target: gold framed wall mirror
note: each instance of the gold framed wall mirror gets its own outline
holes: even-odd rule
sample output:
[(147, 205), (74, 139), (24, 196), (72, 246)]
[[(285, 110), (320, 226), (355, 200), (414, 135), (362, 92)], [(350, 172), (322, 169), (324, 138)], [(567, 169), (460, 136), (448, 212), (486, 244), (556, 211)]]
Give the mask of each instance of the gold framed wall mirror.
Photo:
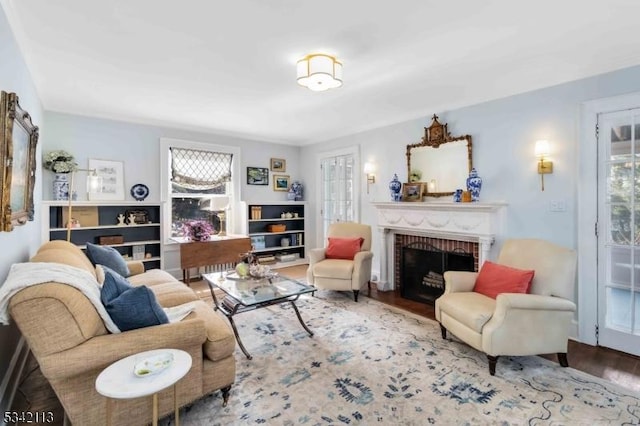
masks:
[(419, 143), (406, 145), (407, 173), (409, 182), (423, 182), (423, 196), (435, 197), (450, 196), (459, 188), (466, 189), (466, 180), (472, 168), (472, 139), (470, 135), (452, 137), (448, 131), (446, 123), (442, 124), (438, 121), (438, 117), (434, 113), (431, 125), (425, 128), (425, 135)]
[(34, 219), (34, 203), (33, 194), (35, 183), (36, 157), (36, 147), (38, 139), (38, 127), (33, 124), (30, 115), (20, 107), (18, 97), (15, 93), (9, 93), (2, 91), (0, 95), (0, 152), (2, 153), (0, 161), (0, 231), (11, 231), (14, 226), (21, 225)]

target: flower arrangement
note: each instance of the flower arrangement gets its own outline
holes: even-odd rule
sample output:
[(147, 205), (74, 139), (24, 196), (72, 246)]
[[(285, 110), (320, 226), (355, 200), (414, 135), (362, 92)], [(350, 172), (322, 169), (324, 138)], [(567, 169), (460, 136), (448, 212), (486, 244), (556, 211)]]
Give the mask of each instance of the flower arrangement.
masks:
[(211, 224), (207, 221), (203, 220), (191, 220), (183, 223), (183, 230), (184, 236), (190, 240), (195, 241), (205, 241), (209, 239), (213, 231)]
[(53, 171), (55, 173), (69, 173), (77, 169), (77, 164), (74, 160), (74, 156), (71, 154), (63, 150), (56, 150), (45, 154), (43, 161), (45, 169)]

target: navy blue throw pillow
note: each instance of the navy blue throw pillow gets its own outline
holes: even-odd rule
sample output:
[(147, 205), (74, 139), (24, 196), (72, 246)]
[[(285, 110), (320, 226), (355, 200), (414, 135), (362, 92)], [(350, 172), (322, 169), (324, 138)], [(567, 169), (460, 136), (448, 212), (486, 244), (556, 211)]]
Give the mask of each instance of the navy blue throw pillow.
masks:
[(126, 262), (120, 253), (115, 249), (113, 247), (97, 245), (87, 242), (86, 245), (86, 250), (87, 256), (94, 266), (100, 264), (108, 267), (124, 277), (129, 277), (130, 272)]
[(133, 287), (126, 279), (117, 273), (105, 267), (105, 278), (101, 292), (101, 299), (108, 314), (119, 329), (123, 331), (169, 323), (168, 317), (158, 302), (154, 294), (148, 287), (144, 286)]

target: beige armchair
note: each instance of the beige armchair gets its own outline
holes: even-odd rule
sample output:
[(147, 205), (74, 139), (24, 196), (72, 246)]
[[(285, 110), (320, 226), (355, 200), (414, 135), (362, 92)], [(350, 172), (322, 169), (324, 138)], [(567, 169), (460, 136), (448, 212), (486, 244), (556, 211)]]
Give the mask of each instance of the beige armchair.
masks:
[(478, 272), (445, 271), (445, 293), (435, 301), (435, 313), (445, 340), (447, 330), (472, 347), (487, 354), (490, 374), (494, 376), (498, 355), (519, 356), (556, 353), (560, 364), (564, 367), (568, 367), (567, 352), (569, 329), (576, 307), (572, 300), (574, 296), (576, 263), (577, 259), (575, 251), (539, 239), (515, 239), (506, 241), (499, 255), (497, 263), (515, 268), (535, 271), (529, 294), (513, 293), (500, 294), (494, 299), (473, 291)]
[(328, 238), (362, 238), (363, 241), (359, 252), (355, 253), (353, 260), (343, 259), (326, 259), (326, 247), (313, 249), (309, 253), (310, 262), (307, 272), (308, 283), (319, 289), (326, 289), (340, 291), (353, 291), (354, 299), (357, 303), (359, 291), (366, 285), (370, 290), (371, 264), (373, 255), (371, 251), (371, 227), (363, 224), (347, 222), (331, 224), (328, 230)]

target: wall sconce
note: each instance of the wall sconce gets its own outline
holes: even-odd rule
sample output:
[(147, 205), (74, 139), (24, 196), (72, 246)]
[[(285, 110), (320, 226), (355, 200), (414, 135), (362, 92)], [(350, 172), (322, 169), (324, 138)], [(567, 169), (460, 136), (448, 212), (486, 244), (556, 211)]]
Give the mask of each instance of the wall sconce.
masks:
[(367, 194), (369, 194), (369, 185), (375, 183), (375, 177), (374, 172), (373, 174), (375, 168), (373, 164), (368, 162), (364, 164), (364, 173), (366, 174), (367, 184)]
[(541, 188), (544, 192), (544, 174), (549, 174), (553, 173), (553, 162), (544, 159), (549, 156), (549, 145), (548, 141), (544, 140), (538, 140), (535, 145), (535, 155), (539, 158), (538, 167), (538, 172), (541, 177)]

